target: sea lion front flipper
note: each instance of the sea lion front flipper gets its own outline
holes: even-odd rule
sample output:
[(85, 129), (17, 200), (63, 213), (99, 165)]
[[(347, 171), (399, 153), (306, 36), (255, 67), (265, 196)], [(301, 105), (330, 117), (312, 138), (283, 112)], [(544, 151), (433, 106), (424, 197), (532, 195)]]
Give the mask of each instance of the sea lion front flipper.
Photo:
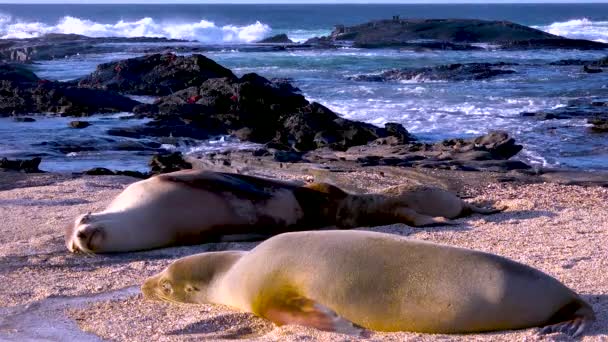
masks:
[(278, 325), (289, 325), (291, 324), (312, 327), (321, 330), (335, 332), (352, 335), (359, 335), (364, 331), (348, 320), (340, 316), (333, 310), (313, 300), (300, 296), (296, 296), (289, 298), (285, 298), (282, 303), (276, 302), (271, 306), (269, 306), (264, 314), (265, 317)]
[(449, 225), (453, 225), (458, 224), (444, 217), (434, 217), (426, 215), (421, 214), (411, 209), (403, 207), (396, 210), (396, 215), (399, 222), (404, 223), (411, 226), (417, 227), (432, 226)]

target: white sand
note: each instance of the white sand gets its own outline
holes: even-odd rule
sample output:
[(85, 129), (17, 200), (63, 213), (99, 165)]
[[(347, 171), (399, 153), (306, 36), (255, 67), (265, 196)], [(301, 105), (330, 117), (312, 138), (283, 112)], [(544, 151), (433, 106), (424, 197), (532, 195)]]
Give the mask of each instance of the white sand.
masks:
[[(101, 209), (128, 184), (135, 180), (124, 177), (91, 177), (77, 178), (55, 175), (30, 176), (0, 173), (0, 340), (48, 339), (53, 340), (94, 340), (99, 339), (133, 341), (168, 341), (234, 339), (269, 341), (335, 341), (356, 340), (351, 336), (334, 334), (296, 326), (276, 327), (266, 320), (215, 305), (178, 305), (144, 301), (137, 288), (144, 278), (158, 272), (176, 258), (202, 251), (233, 248), (251, 249), (254, 243), (223, 243), (108, 256), (69, 255), (63, 244), (63, 228), (79, 214)], [(598, 319), (586, 333), (583, 341), (608, 341), (608, 189), (546, 184), (525, 185), (505, 184), (491, 184), (468, 192), (475, 195), (472, 201), (492, 200), (510, 206), (505, 213), (489, 216), (474, 216), (458, 220), (458, 226), (418, 229), (397, 225), (371, 229), (420, 239), (492, 252), (535, 267), (555, 277), (578, 292), (594, 307)], [(535, 329), (471, 335), (436, 335), (405, 333), (388, 334), (369, 332), (357, 339), (373, 341), (434, 340), (539, 340)], [(392, 176), (382, 176), (370, 169), (345, 175), (340, 181), (354, 183), (358, 188), (377, 189), (404, 181)], [(569, 340), (564, 334), (554, 334), (543, 338), (554, 340)]]

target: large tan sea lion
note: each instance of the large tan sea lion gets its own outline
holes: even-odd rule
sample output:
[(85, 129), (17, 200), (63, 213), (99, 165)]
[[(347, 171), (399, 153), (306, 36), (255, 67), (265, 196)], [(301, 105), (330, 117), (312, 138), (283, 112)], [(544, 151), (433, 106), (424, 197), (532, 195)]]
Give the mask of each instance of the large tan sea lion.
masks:
[(357, 326), (380, 331), (407, 331), (431, 333), (466, 333), (518, 329), (543, 326), (542, 333), (560, 331), (578, 337), (595, 317), (591, 306), (556, 279), (538, 270), (493, 254), (408, 239), (396, 235), (361, 231), (308, 231), (281, 234), (262, 243), (249, 252), (226, 251), (199, 254), (177, 260), (159, 274), (147, 279), (141, 288), (145, 298), (174, 302), (223, 304), (264, 317), (278, 324), (298, 324), (338, 332), (356, 332)]
[(131, 184), (103, 211), (79, 216), (65, 231), (66, 247), (73, 252), (79, 251), (90, 253), (123, 252), (216, 241), (226, 236), (237, 235), (241, 237), (268, 237), (282, 232), (335, 226), (341, 228), (401, 223), (417, 226), (447, 224), (449, 219), (468, 212), (492, 213), (497, 210), (478, 208), (470, 205), (448, 191), (426, 187), (410, 188), (398, 187), (376, 194), (350, 194), (334, 186), (323, 183), (314, 183), (307, 186), (286, 182), (245, 175), (198, 170), (188, 170), (161, 175)]

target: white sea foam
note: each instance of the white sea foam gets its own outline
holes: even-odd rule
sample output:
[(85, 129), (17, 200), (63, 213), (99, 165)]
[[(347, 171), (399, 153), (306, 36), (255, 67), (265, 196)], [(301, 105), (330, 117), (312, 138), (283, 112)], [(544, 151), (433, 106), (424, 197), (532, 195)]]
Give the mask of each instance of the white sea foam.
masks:
[(30, 38), (39, 37), (49, 33), (78, 34), (93, 37), (160, 37), (172, 39), (180, 39), (210, 43), (250, 43), (261, 39), (270, 34), (271, 27), (258, 21), (250, 25), (242, 26), (229, 25), (218, 26), (213, 22), (205, 20), (197, 22), (158, 22), (148, 17), (133, 21), (119, 21), (113, 24), (106, 24), (70, 16), (63, 17), (55, 25), (51, 25), (39, 22), (28, 22), (15, 19), (7, 15), (0, 14), (0, 38)]
[(570, 38), (591, 40), (608, 43), (608, 21), (593, 21), (586, 18), (576, 19), (563, 22), (557, 22), (544, 26), (535, 26), (535, 28), (545, 31), (549, 33)]

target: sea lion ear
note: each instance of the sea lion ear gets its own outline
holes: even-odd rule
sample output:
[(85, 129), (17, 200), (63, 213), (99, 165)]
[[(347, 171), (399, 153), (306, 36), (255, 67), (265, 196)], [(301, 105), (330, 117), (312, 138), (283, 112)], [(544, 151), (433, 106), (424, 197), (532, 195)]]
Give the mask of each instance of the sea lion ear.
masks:
[(289, 298), (285, 298), (282, 302), (275, 301), (268, 307), (263, 316), (280, 326), (293, 324), (311, 327), (321, 330), (341, 333), (351, 335), (360, 336), (364, 330), (346, 319), (340, 316), (333, 310), (311, 299), (300, 296), (294, 296)]
[(81, 224), (85, 224), (89, 222), (90, 222), (91, 214), (93, 213), (89, 212), (86, 214), (81, 218), (79, 223)]

